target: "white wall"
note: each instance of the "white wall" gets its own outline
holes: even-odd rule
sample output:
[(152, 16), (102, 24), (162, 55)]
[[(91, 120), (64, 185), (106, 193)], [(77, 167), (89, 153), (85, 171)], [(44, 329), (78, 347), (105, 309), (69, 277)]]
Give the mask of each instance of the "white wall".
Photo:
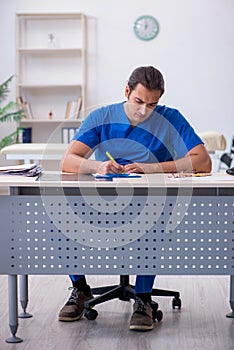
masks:
[[(0, 82), (15, 72), (15, 54), (14, 21), (16, 12), (83, 12), (88, 15), (88, 38), (89, 42), (88, 49), (89, 58), (88, 67), (88, 102), (90, 106), (104, 104), (122, 100), (124, 96), (124, 87), (128, 77), (133, 69), (139, 65), (153, 65), (159, 68), (164, 75), (166, 82), (166, 92), (160, 102), (179, 108), (198, 132), (213, 130), (222, 131), (229, 142), (234, 130), (234, 117), (232, 113), (232, 106), (234, 86), (234, 0), (146, 0), (140, 3), (135, 0), (120, 0), (116, 1), (106, 0), (30, 0), (9, 0), (0, 2), (1, 19), (0, 26), (1, 52), (0, 57)], [(160, 25), (160, 33), (155, 40), (148, 42), (141, 41), (134, 36), (132, 27), (135, 19), (142, 14), (151, 14), (156, 17)], [(2, 137), (6, 127), (1, 125), (0, 130), (0, 137)], [(12, 83), (12, 97), (14, 97), (14, 87)]]

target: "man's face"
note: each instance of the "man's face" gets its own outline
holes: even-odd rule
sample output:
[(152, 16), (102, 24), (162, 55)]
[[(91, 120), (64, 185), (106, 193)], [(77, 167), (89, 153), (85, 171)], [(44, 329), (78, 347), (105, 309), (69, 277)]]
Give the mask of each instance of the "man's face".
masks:
[(126, 86), (125, 91), (125, 95), (128, 100), (124, 105), (125, 111), (130, 122), (134, 126), (145, 120), (149, 117), (156, 106), (160, 98), (161, 94), (161, 90), (154, 90), (152, 91), (147, 89), (139, 83), (131, 93), (128, 85)]

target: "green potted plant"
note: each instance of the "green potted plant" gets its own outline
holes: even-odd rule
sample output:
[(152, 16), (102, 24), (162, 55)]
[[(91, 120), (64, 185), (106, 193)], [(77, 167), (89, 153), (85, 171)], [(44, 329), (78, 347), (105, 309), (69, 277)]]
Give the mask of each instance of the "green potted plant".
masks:
[[(11, 101), (5, 104), (6, 105), (1, 105), (6, 98), (9, 92), (9, 84), (12, 80), (14, 76), (13, 75), (0, 85), (0, 121), (1, 123), (6, 122), (14, 122), (18, 123), (21, 119), (25, 117), (25, 114), (22, 106), (15, 102)], [(10, 144), (19, 142), (19, 136), (21, 128), (17, 127), (15, 131), (6, 136), (0, 140), (0, 149)]]

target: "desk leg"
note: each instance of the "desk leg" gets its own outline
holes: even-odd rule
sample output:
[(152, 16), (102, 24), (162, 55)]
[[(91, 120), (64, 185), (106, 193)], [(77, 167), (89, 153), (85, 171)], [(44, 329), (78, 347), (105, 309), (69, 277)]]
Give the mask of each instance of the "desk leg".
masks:
[(17, 285), (17, 275), (9, 275), (8, 278), (8, 295), (9, 315), (9, 324), (10, 330), (13, 336), (7, 339), (6, 340), (7, 343), (18, 343), (24, 341), (20, 338), (16, 337), (16, 333), (18, 328), (18, 301), (17, 294), (18, 290)]
[(234, 275), (231, 275), (230, 278), (230, 304), (232, 311), (225, 316), (229, 318), (234, 318)]
[(22, 318), (28, 318), (32, 317), (32, 314), (26, 312), (26, 310), (28, 302), (28, 275), (21, 275), (20, 278), (20, 301), (23, 311), (23, 312), (19, 314), (19, 317)]

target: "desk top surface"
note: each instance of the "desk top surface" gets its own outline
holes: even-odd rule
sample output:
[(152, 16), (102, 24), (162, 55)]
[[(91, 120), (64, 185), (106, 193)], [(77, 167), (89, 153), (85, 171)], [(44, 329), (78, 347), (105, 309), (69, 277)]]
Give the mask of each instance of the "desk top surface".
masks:
[(45, 173), (38, 179), (34, 177), (29, 177), (14, 175), (0, 175), (0, 187), (10, 188), (11, 187), (72, 187), (76, 188), (85, 187), (112, 188), (110, 187), (123, 188), (132, 188), (130, 187), (138, 188), (142, 187), (153, 188), (178, 188), (182, 187), (191, 188), (218, 188), (222, 187), (229, 188), (234, 188), (234, 177), (225, 173), (215, 173), (210, 176), (194, 177), (183, 177), (175, 178), (168, 174), (145, 174), (138, 178), (114, 178), (112, 181), (100, 179), (96, 180), (90, 175), (86, 175), (70, 174), (50, 171)]

